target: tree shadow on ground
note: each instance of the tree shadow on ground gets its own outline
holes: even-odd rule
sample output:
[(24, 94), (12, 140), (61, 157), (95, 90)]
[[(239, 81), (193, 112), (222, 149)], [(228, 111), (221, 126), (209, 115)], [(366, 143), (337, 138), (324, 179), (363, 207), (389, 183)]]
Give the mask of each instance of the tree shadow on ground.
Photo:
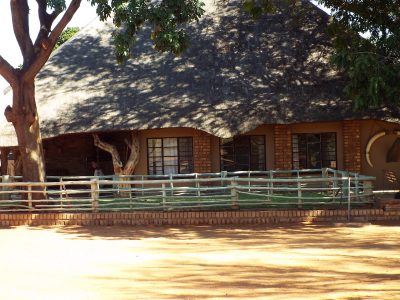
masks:
[[(75, 226), (51, 227), (29, 227), (0, 231), (3, 239), (14, 238), (0, 249), (0, 253), (13, 244), (6, 254), (27, 252), (21, 245), (28, 245), (30, 255), (18, 268), (25, 268), (23, 284), (29, 285), (30, 281), (36, 296), (49, 290), (59, 294), (65, 288), (65, 294), (74, 289), (76, 296), (92, 294), (92, 298), (111, 299), (301, 299), (396, 299), (400, 292), (400, 255), (398, 248), (399, 224), (350, 224), (235, 226), (213, 226), (149, 227), (112, 226), (81, 227)], [(37, 290), (37, 276), (40, 282), (53, 282), (53, 285), (42, 285), (42, 290)], [(72, 286), (62, 284), (72, 277), (80, 284)], [(10, 272), (3, 281), (17, 274), (20, 281), (22, 274)], [(36, 279), (30, 278), (27, 274), (32, 274)], [(54, 281), (55, 276), (63, 280)], [(14, 262), (14, 268), (19, 266)]]

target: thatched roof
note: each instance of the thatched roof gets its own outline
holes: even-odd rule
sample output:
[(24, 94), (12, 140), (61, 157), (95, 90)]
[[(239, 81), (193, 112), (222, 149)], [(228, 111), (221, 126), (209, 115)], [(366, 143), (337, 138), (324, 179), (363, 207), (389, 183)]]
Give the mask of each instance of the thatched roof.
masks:
[[(329, 16), (307, 1), (303, 2), (301, 10), (283, 8), (277, 13), (255, 21), (242, 11), (240, 1), (209, 0), (206, 14), (199, 23), (190, 26), (191, 38), (191, 47), (180, 57), (155, 52), (148, 37), (150, 30), (146, 30), (139, 36), (133, 59), (122, 65), (116, 64), (110, 37), (112, 25), (95, 20), (72, 40), (59, 49), (50, 59), (37, 78), (37, 99), (42, 125), (43, 138), (47, 138), (69, 133), (174, 127), (188, 127), (200, 129), (221, 137), (227, 137), (246, 132), (262, 124), (306, 122), (369, 118), (393, 121), (399, 121), (399, 110), (383, 109), (360, 113), (353, 113), (351, 102), (342, 93), (344, 77), (332, 70), (328, 60), (331, 53), (330, 41), (325, 31)], [(6, 146), (16, 142), (2, 124), (0, 146)]]

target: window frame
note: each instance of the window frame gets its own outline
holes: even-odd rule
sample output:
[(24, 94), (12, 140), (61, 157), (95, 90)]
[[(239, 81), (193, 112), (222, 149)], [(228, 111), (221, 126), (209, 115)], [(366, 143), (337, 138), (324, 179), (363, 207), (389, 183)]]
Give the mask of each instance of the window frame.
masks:
[[(194, 160), (193, 141), (193, 137), (191, 136), (178, 136), (180, 137), (174, 136), (168, 136), (164, 137), (150, 137), (146, 139), (146, 143), (147, 167), (147, 174), (152, 176), (161, 175), (168, 175), (170, 174), (165, 174), (165, 170), (164, 159), (165, 158), (164, 151), (164, 139), (176, 139), (177, 145), (177, 162), (178, 173), (171, 173), (172, 175), (177, 174), (189, 174), (194, 172)], [(149, 140), (153, 140), (151, 139), (160, 139), (161, 141), (161, 147), (158, 147), (161, 149), (162, 169), (162, 174), (151, 174), (150, 171), (150, 163), (149, 157), (150, 159), (149, 150)], [(189, 173), (182, 173), (180, 172), (181, 166), (181, 158), (179, 148), (179, 139), (190, 139), (191, 148), (192, 168)]]
[[(251, 167), (251, 154), (252, 150), (251, 145), (251, 138), (254, 137), (262, 137), (263, 139), (263, 144), (264, 148), (263, 155), (262, 157), (264, 161), (263, 166), (264, 170), (249, 170), (252, 171), (265, 171), (267, 170), (266, 151), (266, 136), (262, 134), (256, 134), (254, 135), (240, 135), (232, 137), (233, 147), (233, 155), (235, 158), (235, 138), (240, 137), (249, 137), (249, 141), (248, 145), (249, 145), (248, 151), (249, 157), (249, 167)], [(220, 163), (219, 164), (221, 173), (222, 171), (226, 171), (222, 169), (222, 158), (221, 151), (223, 146), (222, 143), (222, 138), (219, 138), (219, 159)], [(232, 172), (235, 172), (239, 170), (236, 170)]]
[[(310, 167), (310, 163), (308, 158), (309, 156), (309, 146), (308, 137), (310, 135), (319, 135), (319, 150), (321, 155), (320, 160), (321, 165), (320, 168), (327, 168), (337, 169), (338, 167), (338, 143), (337, 136), (338, 136), (337, 132), (333, 131), (325, 132), (313, 132), (293, 133), (291, 134), (292, 152), (292, 168), (295, 168), (294, 151), (293, 138), (296, 135), (299, 142), (299, 136), (301, 135), (305, 135), (306, 137), (306, 169), (312, 169), (312, 167)], [(336, 166), (335, 167), (329, 166), (323, 166), (323, 162), (327, 160), (323, 159), (323, 154), (324, 152), (322, 150), (324, 146), (322, 142), (322, 135), (324, 135), (325, 134), (333, 134), (335, 138), (335, 151), (334, 160), (328, 160), (330, 161), (335, 161)], [(297, 153), (299, 156), (299, 158), (297, 162), (298, 164), (298, 168), (301, 169), (300, 166), (300, 150), (299, 152), (300, 146), (298, 142), (297, 148), (298, 146)]]

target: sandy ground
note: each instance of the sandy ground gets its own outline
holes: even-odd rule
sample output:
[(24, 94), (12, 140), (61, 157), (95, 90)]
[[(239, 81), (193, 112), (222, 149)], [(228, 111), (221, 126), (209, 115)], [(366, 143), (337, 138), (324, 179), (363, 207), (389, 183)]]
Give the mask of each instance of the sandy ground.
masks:
[(400, 299), (400, 224), (373, 225), (369, 224), (331, 225), (309, 225), (282, 227), (259, 226), (239, 227), (186, 227), (176, 228), (154, 227), (139, 228), (135, 227), (21, 227), (0, 229), (0, 299), (309, 299)]

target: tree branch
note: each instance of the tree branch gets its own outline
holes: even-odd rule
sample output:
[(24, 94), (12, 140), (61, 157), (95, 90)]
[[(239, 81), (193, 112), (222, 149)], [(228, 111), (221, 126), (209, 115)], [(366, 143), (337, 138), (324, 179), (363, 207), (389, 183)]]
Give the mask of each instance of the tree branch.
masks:
[(11, 86), (15, 85), (17, 81), (17, 76), (16, 71), (0, 54), (0, 74)]
[(132, 132), (131, 142), (129, 146), (130, 150), (130, 155), (128, 159), (124, 168), (123, 173), (125, 175), (132, 175), (138, 163), (139, 159), (139, 139), (137, 131), (133, 131), (135, 132)]
[(117, 175), (121, 174), (123, 166), (117, 149), (115, 146), (104, 142), (100, 140), (99, 136), (97, 134), (93, 134), (94, 144), (97, 147), (109, 153), (112, 157), (113, 165), (115, 174)]
[(34, 78), (49, 58), (58, 38), (64, 29), (80, 6), (82, 0), (72, 0), (64, 14), (61, 19), (52, 31), (49, 37), (44, 38), (39, 41), (40, 47), (39, 53), (37, 53), (36, 57), (33, 63), (29, 67), (23, 75), (23, 80), (30, 80)]
[(11, 0), (10, 3), (12, 17), (13, 29), (14, 33), (23, 57), (23, 61), (24, 65), (29, 65), (33, 58), (34, 54), (34, 50), (32, 41), (29, 34), (29, 8), (27, 0)]
[(38, 4), (38, 14), (40, 22), (40, 29), (34, 44), (35, 52), (39, 52), (40, 50), (40, 42), (43, 40), (47, 39), (50, 34), (52, 25), (54, 21), (61, 12), (62, 11), (54, 11), (50, 14), (47, 13), (47, 1), (45, 0), (36, 0)]

